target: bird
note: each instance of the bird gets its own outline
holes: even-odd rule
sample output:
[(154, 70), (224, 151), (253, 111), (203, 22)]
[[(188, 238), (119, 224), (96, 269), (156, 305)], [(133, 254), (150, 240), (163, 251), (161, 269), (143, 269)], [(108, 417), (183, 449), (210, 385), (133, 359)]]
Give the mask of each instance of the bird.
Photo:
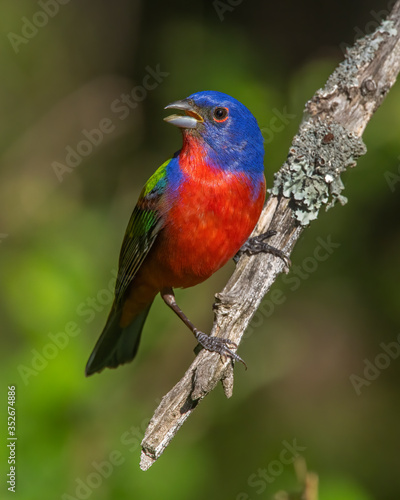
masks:
[(264, 141), (256, 119), (246, 106), (231, 96), (217, 91), (199, 91), (186, 98), (170, 103), (164, 108), (178, 112), (163, 119), (181, 130), (183, 140), (181, 149), (159, 167), (144, 186), (128, 223), (120, 252), (114, 299), (106, 324), (90, 356), (85, 369), (86, 376), (132, 361), (137, 353), (143, 327), (153, 301), (158, 293), (193, 333), (198, 343), (205, 349), (244, 363), (241, 357), (233, 351), (238, 346), (228, 339), (212, 337), (197, 329), (177, 304), (173, 289), (192, 287), (206, 280), (240, 252), (255, 253), (266, 251), (285, 259), (282, 252), (263, 241), (274, 233), (268, 232), (258, 237), (249, 238), (265, 203), (266, 187), (264, 172)]

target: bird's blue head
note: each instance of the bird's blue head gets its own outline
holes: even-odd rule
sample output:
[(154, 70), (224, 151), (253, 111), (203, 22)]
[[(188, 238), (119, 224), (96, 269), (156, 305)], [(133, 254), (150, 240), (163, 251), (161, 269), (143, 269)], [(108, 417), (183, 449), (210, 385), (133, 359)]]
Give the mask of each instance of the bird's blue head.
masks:
[(191, 139), (200, 143), (203, 147), (208, 160), (221, 168), (233, 171), (244, 171), (250, 174), (258, 174), (264, 172), (263, 161), (264, 151), (262, 134), (256, 120), (250, 111), (241, 102), (226, 94), (215, 91), (203, 91), (192, 94), (185, 99), (171, 103), (165, 109), (177, 109), (185, 114), (168, 116), (165, 121), (181, 128), (184, 136), (184, 142)]

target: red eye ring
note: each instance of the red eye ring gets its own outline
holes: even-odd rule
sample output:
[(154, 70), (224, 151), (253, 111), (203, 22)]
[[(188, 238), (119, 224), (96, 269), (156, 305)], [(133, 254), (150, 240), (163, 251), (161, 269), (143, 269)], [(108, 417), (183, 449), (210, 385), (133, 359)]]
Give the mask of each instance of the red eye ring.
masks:
[(221, 123), (227, 120), (229, 116), (229, 109), (225, 107), (217, 107), (214, 109), (213, 118), (215, 122)]

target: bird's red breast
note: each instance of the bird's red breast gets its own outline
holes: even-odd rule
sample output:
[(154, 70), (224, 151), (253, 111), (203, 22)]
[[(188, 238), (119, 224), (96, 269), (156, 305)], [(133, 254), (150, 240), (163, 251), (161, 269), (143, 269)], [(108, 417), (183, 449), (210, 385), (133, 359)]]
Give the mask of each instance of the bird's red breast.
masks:
[(162, 257), (164, 264), (170, 271), (169, 277), (173, 280), (171, 287), (186, 287), (194, 285), (208, 278), (232, 258), (251, 233), (259, 217), (265, 198), (265, 179), (263, 174), (256, 187), (246, 173), (233, 173), (206, 163), (201, 145), (196, 141), (187, 139), (180, 155), (180, 166), (185, 178), (179, 190), (179, 203), (174, 204), (168, 215), (167, 226), (163, 236), (163, 246), (167, 250)]

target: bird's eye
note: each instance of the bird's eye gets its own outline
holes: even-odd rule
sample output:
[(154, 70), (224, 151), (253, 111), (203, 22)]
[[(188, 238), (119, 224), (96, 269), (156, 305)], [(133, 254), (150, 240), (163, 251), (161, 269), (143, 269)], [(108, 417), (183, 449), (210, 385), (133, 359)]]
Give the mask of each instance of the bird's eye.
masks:
[(216, 107), (214, 110), (213, 116), (215, 121), (218, 122), (223, 122), (226, 120), (227, 120), (229, 112), (227, 107)]

